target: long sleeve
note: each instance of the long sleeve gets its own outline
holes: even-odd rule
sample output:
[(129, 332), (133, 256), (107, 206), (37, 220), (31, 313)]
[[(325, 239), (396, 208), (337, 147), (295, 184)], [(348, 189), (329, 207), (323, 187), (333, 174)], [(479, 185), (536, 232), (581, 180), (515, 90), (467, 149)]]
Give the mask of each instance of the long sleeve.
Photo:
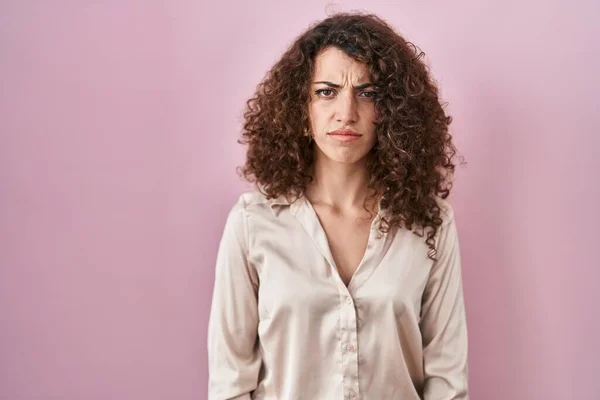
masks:
[(467, 334), (466, 319), (462, 284), (460, 252), (456, 226), (452, 209), (448, 207), (447, 214), (448, 218), (440, 229), (437, 244), (437, 259), (432, 267), (423, 297), (421, 319), (420, 324), (424, 349), (423, 356), (425, 380), (424, 391), (424, 400), (468, 400)]
[(219, 247), (217, 258), (212, 302), (208, 326), (208, 359), (209, 377), (208, 400), (251, 400), (250, 393), (256, 389), (261, 362), (257, 347), (258, 312), (257, 303), (257, 290), (258, 280), (248, 261), (248, 233), (245, 206), (241, 198), (229, 213)]

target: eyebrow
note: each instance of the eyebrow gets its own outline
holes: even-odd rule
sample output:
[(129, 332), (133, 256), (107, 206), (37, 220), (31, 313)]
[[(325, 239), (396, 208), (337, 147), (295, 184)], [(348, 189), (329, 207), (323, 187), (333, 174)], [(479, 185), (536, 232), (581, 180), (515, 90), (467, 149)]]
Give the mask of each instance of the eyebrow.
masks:
[[(339, 88), (342, 86), (339, 84), (334, 83), (327, 81), (319, 81), (312, 83), (315, 84), (325, 84), (328, 86), (335, 88)], [(371, 83), (365, 83), (354, 87), (355, 90), (361, 90), (370, 87), (374, 87), (375, 85)]]

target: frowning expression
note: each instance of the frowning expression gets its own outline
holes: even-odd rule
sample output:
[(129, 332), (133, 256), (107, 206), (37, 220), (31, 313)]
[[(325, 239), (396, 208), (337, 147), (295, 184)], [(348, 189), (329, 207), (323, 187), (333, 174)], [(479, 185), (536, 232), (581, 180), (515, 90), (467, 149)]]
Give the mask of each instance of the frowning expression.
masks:
[(309, 105), (309, 114), (312, 134), (316, 143), (317, 157), (326, 157), (334, 161), (342, 163), (354, 163), (364, 160), (376, 142), (376, 135), (374, 122), (375, 116), (375, 110), (374, 99), (377, 93), (371, 82), (367, 66), (353, 59), (341, 50), (335, 47), (329, 47), (316, 56), (314, 72), (311, 87), (311, 99)]

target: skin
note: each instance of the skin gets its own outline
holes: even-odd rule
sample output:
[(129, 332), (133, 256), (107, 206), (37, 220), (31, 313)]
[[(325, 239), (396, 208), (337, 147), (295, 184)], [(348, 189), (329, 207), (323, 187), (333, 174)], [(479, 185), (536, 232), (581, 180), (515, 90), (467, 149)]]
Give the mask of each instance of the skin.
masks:
[[(349, 57), (342, 51), (331, 46), (316, 57), (312, 88), (312, 97), (309, 107), (309, 114), (311, 122), (311, 132), (317, 145), (317, 159), (327, 159), (342, 164), (353, 164), (360, 165), (364, 164), (365, 158), (376, 142), (375, 127), (373, 123), (375, 112), (373, 98), (376, 93), (372, 86), (365, 86), (370, 84), (369, 74), (365, 65), (358, 62)], [(359, 140), (350, 143), (337, 141), (330, 133), (335, 130), (348, 128), (362, 135)], [(340, 86), (335, 87), (331, 84)]]
[[(375, 112), (373, 97), (377, 94), (371, 85), (367, 67), (349, 57), (342, 51), (330, 46), (315, 57), (315, 69), (311, 87), (312, 97), (308, 107), (312, 134), (315, 144), (315, 162), (313, 168), (314, 181), (307, 187), (306, 196), (313, 206), (328, 239), (330, 248), (339, 273), (343, 281), (348, 285), (363, 257), (367, 246), (372, 220), (372, 212), (377, 212), (377, 204), (369, 204), (366, 211), (364, 202), (368, 195), (366, 163), (370, 151), (377, 141), (374, 122)], [(361, 135), (348, 141), (348, 137), (337, 136), (332, 133), (340, 129), (348, 129)]]

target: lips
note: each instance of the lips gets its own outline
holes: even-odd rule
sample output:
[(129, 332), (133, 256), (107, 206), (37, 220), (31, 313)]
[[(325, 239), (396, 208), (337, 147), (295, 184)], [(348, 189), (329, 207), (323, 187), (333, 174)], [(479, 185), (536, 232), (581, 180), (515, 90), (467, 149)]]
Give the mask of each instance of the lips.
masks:
[(362, 136), (362, 134), (351, 130), (345, 129), (342, 129), (333, 131), (328, 134), (331, 138), (339, 143), (343, 143), (347, 144), (352, 143), (359, 140)]
[(343, 129), (345, 130), (336, 130), (329, 133), (329, 135), (334, 136), (343, 136), (358, 137), (363, 136), (359, 133), (351, 130), (347, 130)]

